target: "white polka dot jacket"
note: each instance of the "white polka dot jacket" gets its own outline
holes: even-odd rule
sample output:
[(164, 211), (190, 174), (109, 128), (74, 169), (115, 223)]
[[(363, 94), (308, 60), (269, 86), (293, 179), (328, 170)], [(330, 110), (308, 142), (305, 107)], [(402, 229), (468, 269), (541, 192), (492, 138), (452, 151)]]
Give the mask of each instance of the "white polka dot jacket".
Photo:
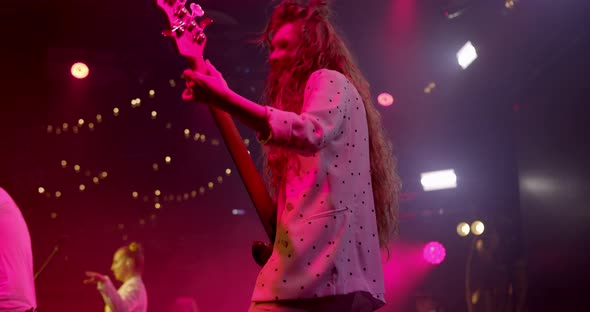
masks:
[(259, 273), (252, 298), (255, 302), (321, 297), (362, 292), (370, 293), (377, 301), (384, 303), (384, 284), (371, 181), (367, 119), (362, 99), (353, 84), (343, 75), (336, 71), (322, 69), (313, 73), (307, 81), (301, 115), (268, 107), (266, 111), (271, 133), (265, 144), (273, 149), (284, 148), (292, 151), (277, 200), (277, 232), (273, 252), (269, 260)]

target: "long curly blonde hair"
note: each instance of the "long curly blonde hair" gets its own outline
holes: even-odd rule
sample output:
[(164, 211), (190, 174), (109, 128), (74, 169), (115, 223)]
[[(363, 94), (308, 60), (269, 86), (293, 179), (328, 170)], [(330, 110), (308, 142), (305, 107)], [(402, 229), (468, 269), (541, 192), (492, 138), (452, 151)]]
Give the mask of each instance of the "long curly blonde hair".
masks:
[[(263, 44), (270, 48), (273, 36), (284, 24), (293, 23), (299, 31), (299, 40), (293, 60), (287, 66), (277, 70), (272, 68), (267, 80), (264, 96), (264, 104), (288, 111), (301, 113), (305, 85), (310, 75), (315, 71), (321, 69), (330, 69), (343, 73), (355, 86), (364, 102), (369, 130), (371, 177), (380, 244), (384, 248), (398, 230), (398, 200), (401, 184), (396, 172), (397, 160), (393, 153), (391, 143), (387, 138), (382, 127), (381, 116), (373, 104), (368, 83), (356, 65), (344, 42), (330, 22), (328, 3), (324, 0), (311, 0), (308, 5), (292, 0), (286, 0), (279, 4), (274, 10), (261, 39)], [(290, 152), (279, 148), (264, 151), (266, 161), (264, 165), (265, 178), (272, 193), (276, 194), (281, 184), (283, 171), (287, 164)]]

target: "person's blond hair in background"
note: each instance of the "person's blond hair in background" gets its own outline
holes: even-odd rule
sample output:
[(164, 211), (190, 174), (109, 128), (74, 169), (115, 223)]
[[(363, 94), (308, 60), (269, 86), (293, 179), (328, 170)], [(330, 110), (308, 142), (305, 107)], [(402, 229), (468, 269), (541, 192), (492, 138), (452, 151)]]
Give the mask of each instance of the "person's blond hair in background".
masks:
[(134, 242), (126, 246), (120, 248), (115, 252), (111, 269), (115, 278), (123, 284), (116, 290), (109, 277), (95, 272), (86, 272), (87, 279), (83, 283), (90, 284), (96, 284), (105, 304), (105, 312), (143, 312), (147, 311), (147, 292), (141, 277), (143, 272), (144, 262), (144, 258), (143, 249), (140, 244)]

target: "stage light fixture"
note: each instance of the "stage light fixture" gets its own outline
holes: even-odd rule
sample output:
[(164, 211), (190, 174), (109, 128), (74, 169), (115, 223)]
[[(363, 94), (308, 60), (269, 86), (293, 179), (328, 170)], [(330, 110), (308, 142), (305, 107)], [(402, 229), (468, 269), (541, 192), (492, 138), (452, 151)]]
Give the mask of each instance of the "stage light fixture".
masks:
[(477, 53), (475, 48), (469, 40), (458, 52), (457, 55), (457, 60), (459, 65), (464, 69), (466, 69), (471, 63), (477, 59)]
[(428, 263), (437, 265), (443, 262), (446, 256), (446, 252), (445, 248), (441, 243), (434, 241), (427, 243), (423, 250), (423, 257)]
[(457, 177), (453, 169), (439, 171), (427, 172), (421, 174), (421, 183), (424, 191), (430, 191), (446, 189), (455, 188), (457, 187)]
[(78, 63), (73, 64), (71, 68), (71, 72), (72, 76), (78, 79), (82, 79), (86, 78), (89, 74), (89, 69), (87, 65), (81, 62), (76, 62)]
[(470, 234), (470, 226), (466, 222), (462, 222), (458, 224), (456, 229), (459, 236), (464, 237)]
[(472, 223), (471, 227), (471, 231), (472, 231), (474, 235), (482, 235), (485, 230), (485, 226), (483, 222), (479, 221), (476, 221)]
[(392, 95), (388, 93), (380, 93), (377, 99), (379, 104), (386, 107), (389, 106), (390, 106), (394, 103), (394, 99)]

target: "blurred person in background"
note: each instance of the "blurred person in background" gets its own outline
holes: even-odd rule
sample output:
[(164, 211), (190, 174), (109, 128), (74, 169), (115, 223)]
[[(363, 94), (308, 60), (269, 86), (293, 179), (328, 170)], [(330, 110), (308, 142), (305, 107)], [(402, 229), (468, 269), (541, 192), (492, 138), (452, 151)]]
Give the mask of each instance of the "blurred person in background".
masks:
[(120, 248), (115, 252), (111, 269), (116, 280), (123, 283), (117, 290), (108, 276), (99, 273), (87, 271), (86, 273), (87, 279), (83, 281), (86, 284), (95, 284), (103, 299), (105, 304), (105, 312), (147, 312), (147, 293), (142, 279), (142, 275), (144, 266), (144, 255), (143, 250), (140, 244), (134, 242), (126, 246)]

